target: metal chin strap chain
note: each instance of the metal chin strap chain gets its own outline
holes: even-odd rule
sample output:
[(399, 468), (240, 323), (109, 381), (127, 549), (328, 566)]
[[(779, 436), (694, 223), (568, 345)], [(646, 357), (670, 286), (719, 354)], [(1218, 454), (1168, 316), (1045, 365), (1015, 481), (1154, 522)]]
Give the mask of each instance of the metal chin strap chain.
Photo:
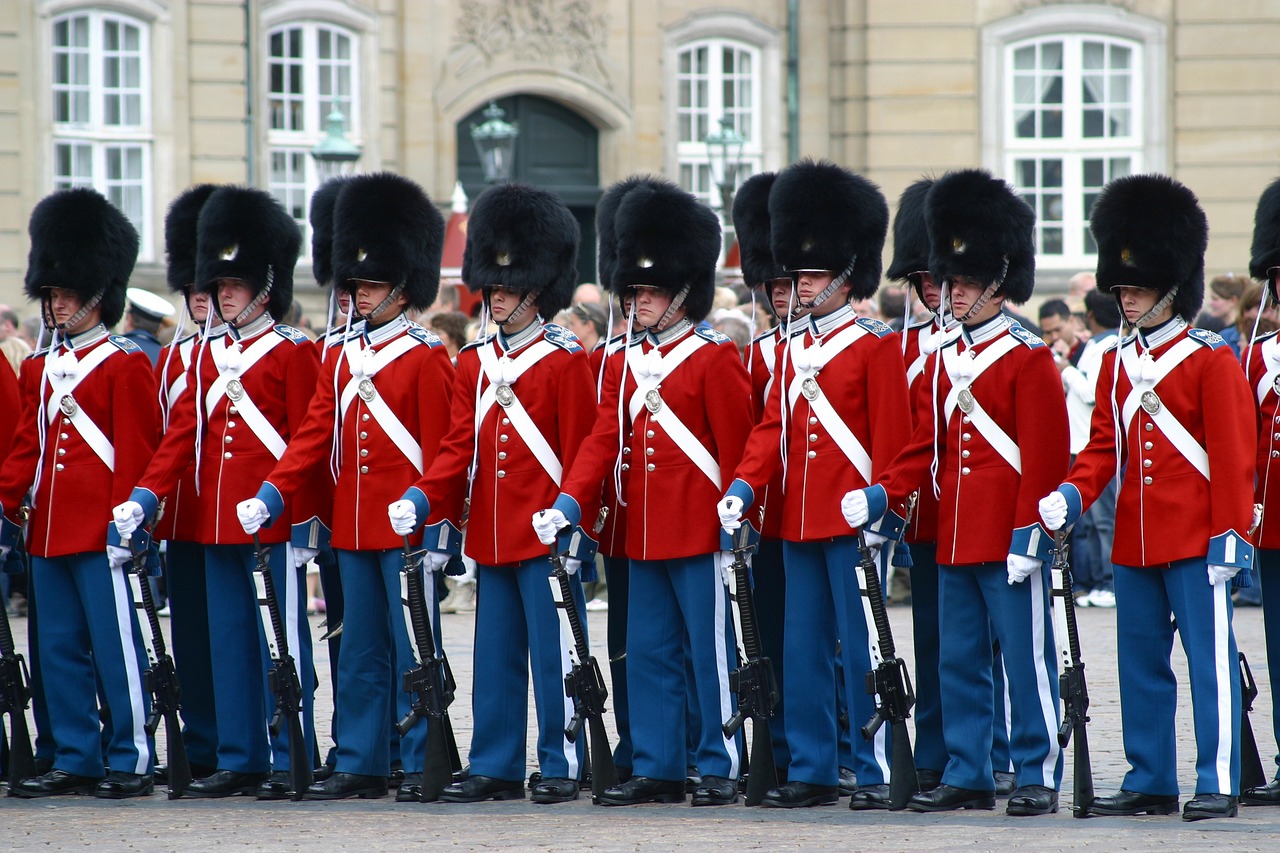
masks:
[[(64, 332), (76, 326), (101, 302), (105, 294), (105, 288), (97, 293), (86, 302), (74, 314), (61, 324), (53, 323), (49, 328)], [(52, 323), (51, 295), (43, 300), (50, 302), (48, 313), (49, 318)]]
[[(848, 280), (852, 273), (858, 257), (856, 253), (849, 263), (810, 303), (806, 303), (797, 301), (796, 306), (792, 310), (794, 318), (796, 309), (811, 311), (824, 303)], [(798, 288), (800, 269), (792, 273), (793, 284)]]
[[(972, 318), (983, 309), (989, 300), (1003, 284), (1008, 270), (1009, 260), (1006, 255), (1003, 259), (1001, 272), (997, 278), (987, 286), (971, 307), (963, 316), (955, 318), (956, 322), (963, 324)], [(950, 310), (949, 287), (947, 293), (948, 310)]]
[[(1132, 332), (1139, 330), (1148, 322), (1169, 307), (1179, 292), (1180, 285), (1176, 284), (1149, 309), (1131, 323), (1126, 323), (1127, 331)], [(1121, 317), (1124, 317), (1123, 308), (1117, 296), (1117, 304), (1120, 309)]]
[[(506, 319), (501, 321), (493, 319), (494, 324), (502, 328), (509, 324), (518, 320), (536, 300), (541, 291), (529, 291), (526, 295)], [(489, 293), (486, 289), (485, 301), (487, 307), (489, 303)]]
[[(265, 286), (249, 303), (242, 311), (229, 321), (228, 325), (234, 328), (238, 326), (269, 298), (274, 282), (274, 267), (268, 266)], [(216, 306), (216, 300), (212, 300)]]
[[(360, 317), (370, 324), (375, 324), (378, 316), (386, 310), (403, 291), (405, 287), (405, 281), (402, 280), (392, 288), (386, 297), (376, 306), (367, 313)], [(352, 306), (354, 309), (354, 294)]]
[(673, 316), (684, 304), (690, 291), (690, 285), (686, 284), (675, 296), (664, 313), (654, 325), (651, 329), (656, 332), (660, 332), (666, 329)]

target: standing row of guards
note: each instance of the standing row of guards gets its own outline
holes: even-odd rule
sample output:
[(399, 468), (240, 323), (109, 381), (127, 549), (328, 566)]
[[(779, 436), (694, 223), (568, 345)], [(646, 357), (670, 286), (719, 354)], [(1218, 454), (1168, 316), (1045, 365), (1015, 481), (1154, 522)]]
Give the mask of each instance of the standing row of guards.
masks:
[[(57, 191), (33, 210), (26, 294), (40, 303), (52, 343), (24, 363), (17, 388), (1, 374), (0, 551), (30, 557), (34, 762), (12, 737), (9, 794), (29, 798), (86, 791), (107, 799), (147, 795), (166, 774), (171, 796), (335, 799), (384, 796), (395, 764), (396, 800), (464, 802), (525, 797), (528, 674), (538, 710), (534, 802), (573, 801), (590, 775), (596, 803), (736, 803), (744, 773), (748, 803), (784, 808), (831, 804), (847, 792), (852, 809), (993, 809), (999, 793), (1013, 816), (1056, 813), (1063, 766), (1060, 699), (1082, 719), (1082, 680), (1059, 697), (1061, 634), (1052, 616), (1071, 594), (1050, 582), (1051, 549), (1112, 480), (1119, 481), (1114, 557), (1124, 749), (1131, 768), (1118, 792), (1075, 804), (1078, 815), (1177, 812), (1172, 647), (1175, 629), (1189, 658), (1197, 751), (1195, 790), (1183, 818), (1234, 816), (1239, 802), (1280, 805), (1280, 780), (1241, 789), (1241, 679), (1231, 621), (1231, 585), (1280, 586), (1280, 537), (1266, 507), (1270, 472), (1280, 453), (1280, 336), (1251, 343), (1244, 373), (1218, 335), (1188, 327), (1202, 303), (1207, 220), (1191, 191), (1163, 175), (1121, 177), (1104, 188), (1092, 211), (1100, 290), (1119, 301), (1126, 331), (1102, 359), (1089, 442), (1071, 461), (1061, 381), (1050, 350), (1005, 312), (1034, 292), (1034, 212), (1006, 183), (981, 170), (959, 170), (909, 186), (897, 207), (890, 278), (910, 286), (933, 316), (896, 334), (849, 307), (877, 290), (890, 209), (876, 185), (830, 162), (803, 161), (747, 180), (734, 204), (744, 275), (780, 321), (740, 356), (730, 341), (707, 327), (721, 237), (717, 216), (694, 197), (661, 178), (631, 177), (607, 190), (597, 212), (600, 281), (626, 319), (626, 331), (588, 352), (551, 318), (572, 298), (580, 236), (574, 217), (552, 193), (512, 182), (486, 190), (471, 211), (462, 275), (497, 328), (451, 358), (436, 337), (406, 318), (436, 299), (445, 225), (418, 185), (389, 172), (333, 179), (316, 192), (311, 209), (314, 273), (346, 317), (316, 345), (278, 320), (290, 303), (300, 230), (271, 195), (241, 186), (193, 186), (172, 203), (166, 221), (169, 288), (183, 298), (196, 332), (167, 348), (155, 370), (135, 345), (106, 331), (119, 320), (139, 240), (123, 216), (92, 190)], [(463, 771), (446, 712), (456, 688), (441, 649), (437, 589), (465, 553), (479, 565), (469, 767)], [(344, 600), (335, 664), (334, 752), (322, 763), (316, 745), (304, 565), (324, 562)], [(184, 731), (169, 731), (169, 766), (154, 767), (154, 718), (178, 705), (150, 601), (136, 602), (157, 542), (167, 540), (173, 641)], [(581, 580), (591, 580), (598, 547), (610, 571), (609, 659), (618, 742), (611, 755), (599, 725), (605, 684), (586, 653)], [(892, 564), (912, 571), (915, 689), (895, 653), (879, 590)], [(1274, 300), (1280, 270), (1280, 180), (1259, 201), (1251, 270)], [(20, 677), (0, 677), (0, 710), (22, 718), (28, 692)], [(1265, 606), (1271, 683), (1280, 681), (1280, 607)], [(749, 774), (739, 725), (744, 715), (755, 725)], [(0, 646), (0, 676), (17, 671), (10, 641)], [(589, 716), (594, 750), (577, 734)]]

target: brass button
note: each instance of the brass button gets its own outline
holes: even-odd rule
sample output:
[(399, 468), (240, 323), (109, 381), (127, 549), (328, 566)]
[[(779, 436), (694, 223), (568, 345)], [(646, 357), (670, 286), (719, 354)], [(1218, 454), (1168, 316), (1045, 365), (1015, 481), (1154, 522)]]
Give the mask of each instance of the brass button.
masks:
[(231, 443), (233, 440), (233, 436), (227, 435), (228, 436), (224, 436), (224, 443)]
[(971, 421), (970, 417), (966, 416), (965, 415), (962, 419), (962, 424), (967, 424), (971, 423)]
[(362, 422), (367, 422), (371, 419), (369, 418), (371, 417), (369, 413), (364, 413), (361, 418)]
[(58, 452), (58, 456), (65, 456), (67, 452), (66, 448), (59, 448), (57, 454)]
[(621, 470), (625, 472), (629, 470), (629, 463), (623, 463), (621, 466)]
[(1153, 442), (1148, 441), (1144, 443), (1144, 449), (1149, 451), (1153, 449)]
[(1153, 463), (1151, 459), (1145, 459), (1143, 462), (1143, 467), (1147, 469), (1151, 468)]
[(368, 466), (361, 466), (359, 470), (361, 474), (368, 474), (369, 471)]
[(653, 456), (656, 450), (652, 447), (650, 447), (646, 449), (646, 455), (649, 456)]
[(496, 472), (496, 476), (500, 479), (505, 478), (506, 474), (507, 473), (503, 470), (499, 470)]
[(69, 425), (71, 423), (69, 419), (64, 417), (61, 422), (65, 425)]
[(961, 472), (962, 475), (969, 475), (971, 472), (971, 468), (967, 467), (962, 467)]
[(55, 471), (63, 471), (65, 466), (61, 463), (57, 463), (55, 466)]
[(67, 440), (69, 438), (69, 434), (65, 432), (64, 432), (60, 434), (60, 438), (63, 440)]
[(816, 442), (818, 437), (817, 434), (812, 433), (808, 435), (808, 440), (811, 442)]
[(507, 455), (509, 455), (504, 451), (498, 453), (498, 457), (499, 461), (507, 459)]
[(812, 425), (816, 424), (818, 421), (817, 417), (811, 416), (809, 419), (809, 424)]
[(229, 414), (233, 415), (238, 413), (237, 407), (233, 405), (228, 407)]
[(970, 457), (971, 453), (972, 452), (966, 449), (962, 451), (962, 458), (966, 459)]
[(809, 450), (807, 454), (807, 458), (812, 459), (816, 458), (817, 453), (813, 450)]
[(1280, 451), (1274, 450), (1271, 453), (1271, 457), (1274, 458), (1280, 458)]
[(501, 424), (502, 426), (506, 426), (510, 425), (510, 421), (508, 418), (504, 417), (501, 420)]
[(1150, 422), (1149, 422), (1145, 424), (1145, 429), (1149, 432), (1154, 430), (1154, 424)]
[(229, 429), (230, 428), (235, 428), (236, 424), (234, 421), (228, 421), (227, 425)]
[(971, 439), (971, 434), (967, 432), (964, 432), (961, 437), (962, 441), (967, 441)]
[(655, 471), (656, 467), (654, 463), (648, 463), (646, 466), (646, 470), (650, 472)]
[(651, 429), (650, 429), (646, 431), (646, 437), (649, 438), (654, 438), (655, 434), (653, 430)]
[(631, 447), (629, 446), (624, 446), (623, 449), (623, 454), (628, 456), (631, 452)]
[(368, 434), (367, 431), (361, 431), (359, 434), (359, 438), (362, 440), (366, 440), (368, 438)]
[(501, 434), (499, 437), (500, 442), (506, 442), (510, 439), (509, 438), (507, 434)]
[(1146, 485), (1151, 485), (1153, 482), (1153, 478), (1150, 476), (1145, 476), (1143, 479), (1143, 483)]
[(233, 455), (230, 451), (224, 453), (224, 459), (231, 459)]
[(360, 451), (360, 455), (363, 459), (369, 455), (369, 450), (366, 448), (362, 448)]

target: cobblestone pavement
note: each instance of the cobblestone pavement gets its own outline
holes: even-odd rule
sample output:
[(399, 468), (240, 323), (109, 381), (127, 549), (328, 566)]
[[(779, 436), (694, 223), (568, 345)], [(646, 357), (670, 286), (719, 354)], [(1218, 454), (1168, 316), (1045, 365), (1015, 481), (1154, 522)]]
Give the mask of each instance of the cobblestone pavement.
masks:
[[(1176, 817), (1072, 819), (1070, 812), (1071, 763), (1068, 751), (1060, 814), (1038, 818), (1010, 818), (1001, 811), (936, 814), (851, 812), (844, 806), (796, 810), (768, 810), (738, 806), (694, 810), (687, 805), (603, 809), (591, 805), (588, 797), (566, 805), (538, 806), (525, 801), (468, 805), (411, 805), (385, 800), (320, 803), (258, 803), (250, 799), (168, 802), (162, 793), (137, 801), (111, 802), (79, 797), (27, 801), (0, 798), (0, 850), (72, 849), (157, 851), (161, 850), (362, 851), (400, 850), (424, 844), (435, 850), (546, 850), (571, 848), (598, 851), (669, 850), (901, 850), (905, 851), (1000, 850), (1057, 851), (1061, 850), (1160, 851), (1203, 849), (1274, 851), (1280, 848), (1280, 808), (1242, 808), (1239, 818), (1186, 824)], [(1090, 734), (1095, 783), (1101, 794), (1117, 788), (1127, 767), (1122, 752), (1114, 650), (1115, 610), (1079, 610), (1080, 629), (1092, 700)], [(1270, 774), (1274, 749), (1260, 610), (1248, 607), (1235, 613), (1239, 646), (1249, 655), (1262, 694), (1253, 714), (1253, 725)], [(471, 737), (470, 707), (472, 615), (444, 615), (445, 644), (460, 687), (451, 715), (463, 751)], [(1185, 799), (1194, 789), (1194, 754), (1184, 660), (1174, 652), (1180, 685), (1179, 741), (1180, 779)], [(326, 645), (317, 643), (314, 651), (321, 684), (317, 699), (324, 748), (328, 748), (327, 723), (331, 702)], [(900, 653), (911, 660), (909, 608), (890, 609)], [(589, 614), (593, 651), (603, 661), (606, 613)], [(14, 634), (25, 638), (26, 621), (14, 620)], [(529, 770), (534, 769), (533, 736), (529, 736)], [(319, 617), (312, 617), (313, 636), (319, 637)]]

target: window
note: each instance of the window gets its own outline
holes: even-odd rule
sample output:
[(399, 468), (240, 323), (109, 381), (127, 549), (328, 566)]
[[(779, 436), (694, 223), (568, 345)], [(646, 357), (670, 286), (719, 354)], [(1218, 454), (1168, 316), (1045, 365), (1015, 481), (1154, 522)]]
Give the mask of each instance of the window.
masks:
[(53, 167), (55, 189), (82, 186), (98, 189), (128, 217), (142, 238), (141, 257), (150, 260), (151, 176), (150, 82), (148, 27), (137, 20), (107, 12), (83, 12), (56, 18), (52, 23)]
[(296, 23), (274, 29), (269, 32), (269, 184), (271, 192), (281, 201), (306, 232), (310, 195), (325, 178), (311, 154), (311, 149), (326, 135), (328, 114), (336, 108), (345, 116), (348, 137), (357, 138), (359, 107), (357, 99), (358, 83), (357, 40), (349, 31), (321, 23)]

